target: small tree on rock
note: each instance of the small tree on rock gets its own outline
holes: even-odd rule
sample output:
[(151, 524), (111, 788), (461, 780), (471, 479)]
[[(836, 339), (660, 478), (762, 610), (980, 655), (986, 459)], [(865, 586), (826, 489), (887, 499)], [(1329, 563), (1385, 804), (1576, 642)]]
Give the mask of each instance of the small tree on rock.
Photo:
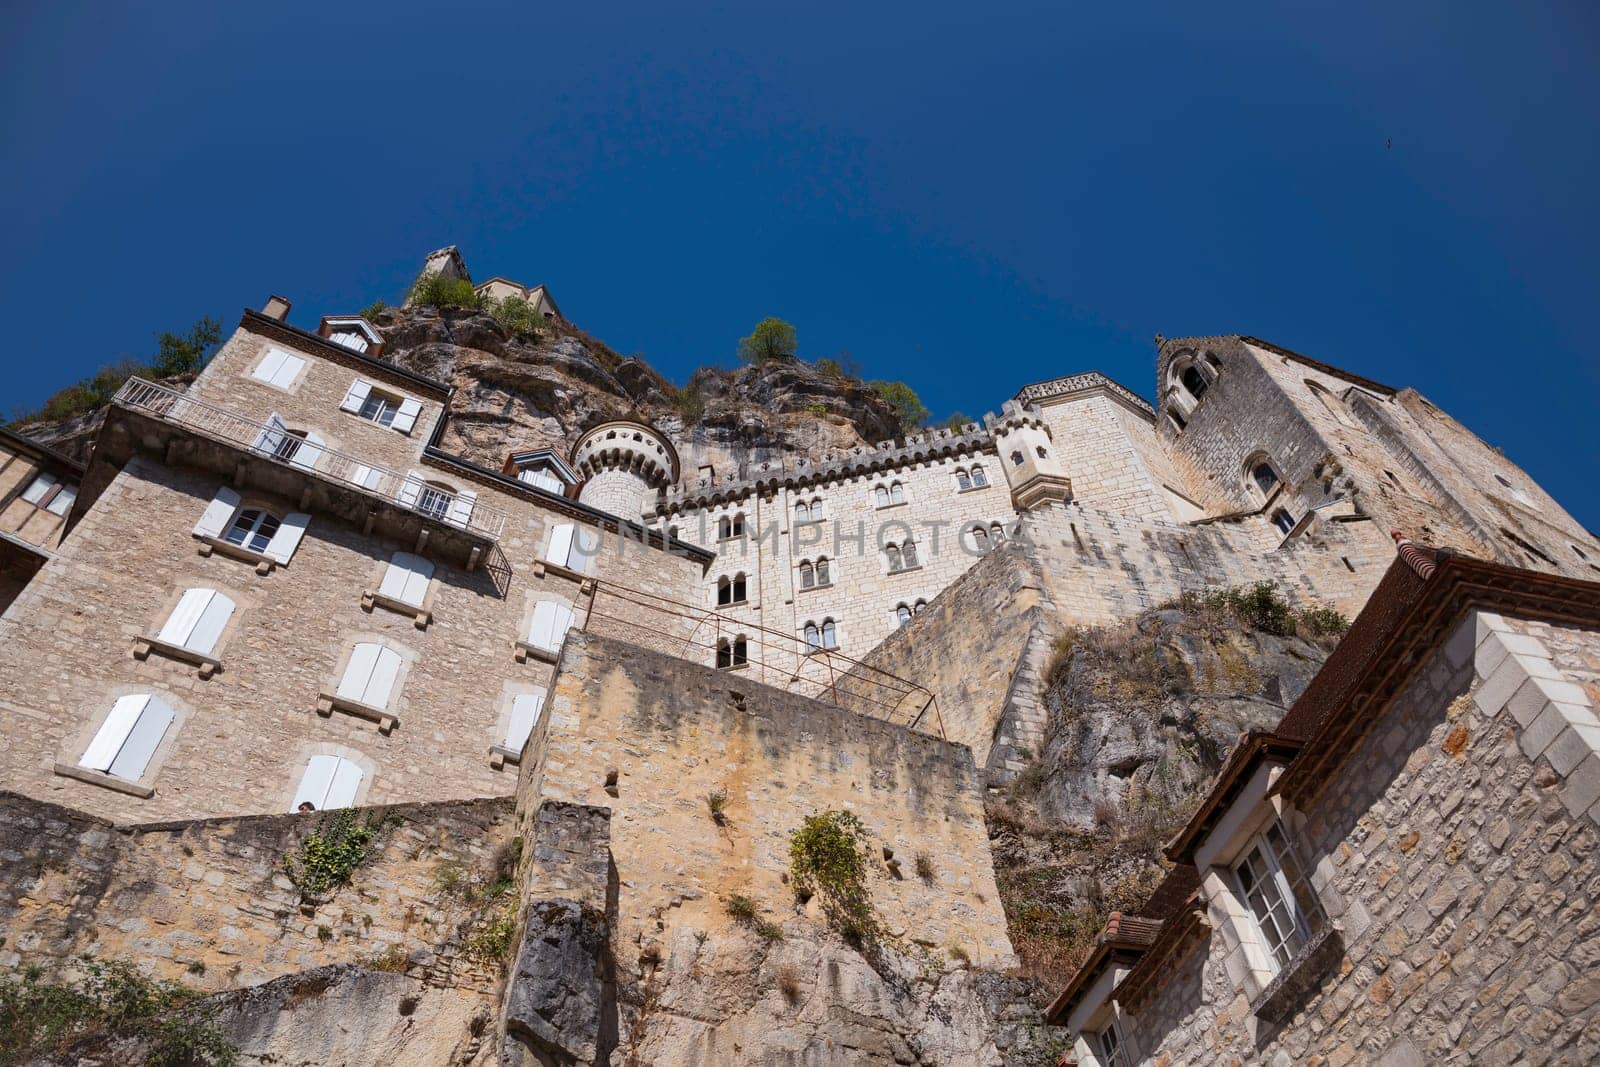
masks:
[(775, 357), (794, 357), (798, 349), (796, 328), (786, 321), (773, 317), (767, 317), (760, 321), (749, 336), (740, 339), (738, 353), (741, 360), (753, 364), (760, 364)]
[(867, 385), (894, 409), (901, 433), (911, 433), (925, 424), (930, 414), (915, 391), (907, 383), (896, 381), (873, 381)]
[(193, 325), (184, 335), (162, 332), (158, 336), (158, 351), (152, 363), (152, 369), (159, 377), (169, 377), (198, 371), (220, 339), (221, 328), (218, 321), (209, 317), (204, 317)]

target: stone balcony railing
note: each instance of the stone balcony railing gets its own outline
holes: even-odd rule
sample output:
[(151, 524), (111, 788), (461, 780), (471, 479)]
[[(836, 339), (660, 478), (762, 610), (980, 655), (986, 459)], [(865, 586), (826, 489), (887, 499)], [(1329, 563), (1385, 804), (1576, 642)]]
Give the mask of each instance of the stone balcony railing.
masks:
[(502, 536), (507, 519), (506, 512), (477, 500), (474, 493), (454, 494), (420, 480), (414, 473), (404, 474), (317, 443), (298, 440), (281, 424), (267, 424), (237, 414), (178, 391), (138, 378), (128, 379), (114, 399), (114, 405), (241, 450), (258, 460), (334, 483), (346, 490), (355, 490), (376, 503), (414, 513), (427, 524), (457, 530), (471, 538), (495, 542)]

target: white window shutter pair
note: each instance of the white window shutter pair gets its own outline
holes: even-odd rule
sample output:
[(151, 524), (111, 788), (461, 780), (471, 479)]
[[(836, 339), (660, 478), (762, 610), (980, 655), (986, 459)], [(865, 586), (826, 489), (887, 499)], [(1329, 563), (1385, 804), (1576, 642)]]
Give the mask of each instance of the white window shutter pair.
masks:
[(551, 652), (559, 650), (574, 619), (573, 610), (565, 604), (556, 601), (542, 600), (536, 604), (531, 623), (528, 643), (538, 648)]
[(565, 486), (561, 479), (541, 466), (522, 470), (519, 474), (519, 480), (556, 494), (564, 495)]
[(397, 652), (381, 644), (363, 642), (355, 645), (351, 657), (337, 691), (337, 696), (374, 708), (387, 708), (401, 664), (401, 658)]
[(421, 410), (421, 403), (413, 398), (403, 398), (391, 424), (391, 429), (404, 433), (410, 433), (414, 426)]
[(252, 372), (253, 378), (286, 390), (293, 382), (304, 365), (304, 360), (277, 348), (271, 348)]
[(79, 761), (81, 766), (135, 782), (144, 775), (152, 757), (175, 717), (173, 710), (161, 700), (148, 694), (135, 694), (120, 697)]
[(571, 523), (560, 523), (552, 527), (545, 558), (549, 563), (585, 574), (593, 574), (595, 568), (594, 561), (600, 550), (600, 534), (595, 531), (593, 544), (588, 543), (585, 536), (588, 530), (581, 530)]
[(350, 480), (355, 484), (363, 488), (376, 491), (379, 487), (382, 476), (381, 470), (357, 464), (353, 469)]
[(369, 342), (363, 334), (352, 330), (336, 332), (331, 335), (330, 340), (356, 352), (365, 353), (369, 347)]
[(358, 414), (369, 395), (372, 387), (370, 382), (358, 378), (352, 384), (339, 405), (341, 410), (351, 413)]
[(241, 498), (237, 492), (227, 487), (220, 487), (217, 491), (194, 528), (194, 534), (203, 537), (220, 538), (240, 506)]
[(474, 505), (476, 493), (472, 491), (464, 491), (459, 493), (451, 500), (445, 521), (464, 529), (468, 526)]
[(519, 694), (514, 697), (506, 735), (503, 741), (503, 747), (512, 752), (520, 753), (540, 718), (547, 693), (541, 689), (533, 693)]
[(299, 787), (289, 811), (298, 811), (302, 803), (310, 802), (317, 811), (349, 807), (353, 804), (365, 773), (351, 760), (333, 755), (320, 754), (311, 757), (302, 775)]
[(185, 648), (202, 655), (210, 655), (235, 608), (234, 602), (224, 594), (208, 588), (193, 588), (186, 591), (158, 634), (158, 641)]
[(395, 552), (392, 556), (379, 589), (381, 595), (414, 607), (422, 607), (434, 568), (432, 563), (422, 557), (403, 552)]

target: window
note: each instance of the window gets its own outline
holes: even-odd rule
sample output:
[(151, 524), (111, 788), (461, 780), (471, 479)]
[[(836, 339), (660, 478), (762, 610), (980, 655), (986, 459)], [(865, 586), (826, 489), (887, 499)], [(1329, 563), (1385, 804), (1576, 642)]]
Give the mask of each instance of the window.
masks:
[(1006, 533), (1003, 524), (996, 522), (991, 524), (990, 531), (991, 541), (993, 545), (997, 547), (1006, 540)]
[(974, 548), (977, 552), (983, 553), (988, 551), (990, 547), (989, 536), (985, 528), (980, 525), (972, 528), (971, 535)]
[(224, 536), (225, 541), (258, 553), (264, 553), (281, 525), (280, 520), (264, 509), (240, 509)]
[(809, 589), (815, 587), (816, 583), (816, 578), (814, 566), (811, 562), (802, 562), (799, 567), (800, 583), (802, 589)]
[(987, 476), (982, 466), (973, 466), (970, 472), (972, 483), (974, 487), (984, 487), (988, 485)]
[(1186, 420), (1178, 410), (1174, 407), (1167, 408), (1167, 414), (1176, 430), (1183, 431), (1187, 425)]
[(1010, 453), (1010, 458), (1014, 466), (1021, 466), (1024, 461), (1024, 454), (1019, 450), (1015, 450)]
[(369, 347), (369, 342), (366, 336), (357, 330), (350, 329), (337, 331), (330, 334), (330, 340), (356, 352), (365, 353)]
[(1263, 496), (1269, 496), (1275, 487), (1279, 486), (1280, 480), (1272, 465), (1265, 461), (1259, 461), (1251, 467), (1251, 477)]
[(381, 596), (412, 607), (422, 607), (434, 568), (432, 562), (411, 553), (397, 551), (391, 556), (378, 591)]
[(719, 520), (718, 529), (718, 540), (727, 540), (742, 538), (745, 534), (743, 513), (738, 513), (730, 517), (725, 516)]
[(973, 482), (967, 471), (959, 469), (956, 472), (958, 491), (965, 491), (973, 488)]
[(835, 622), (831, 619), (825, 619), (821, 628), (821, 639), (823, 648), (829, 650), (835, 650), (839, 647)]
[(830, 584), (829, 560), (825, 557), (819, 557), (816, 563), (816, 573), (818, 586), (825, 586)]
[(1511, 495), (1520, 503), (1530, 508), (1537, 510), (1537, 506), (1527, 494), (1503, 476), (1496, 474), (1495, 479), (1501, 486), (1510, 491)]
[(1274, 974), (1293, 959), (1307, 944), (1313, 932), (1312, 919), (1320, 920), (1320, 909), (1305, 883), (1279, 824), (1275, 822), (1247, 848), (1234, 870), (1237, 887), (1261, 940), (1265, 958)]
[(886, 546), (883, 550), (890, 574), (919, 567), (916, 544), (909, 539), (897, 545), (892, 543)]
[(385, 645), (369, 642), (362, 642), (355, 645), (336, 694), (340, 698), (374, 708), (388, 708), (402, 661), (399, 653)]
[(376, 390), (371, 383), (362, 379), (356, 379), (347, 392), (340, 405), (341, 410), (403, 433), (410, 433), (421, 411), (421, 403), (414, 399)]
[(1049, 457), (1046, 448), (1042, 446), (1036, 446), (1036, 454), (1038, 458), (1043, 459)]
[(809, 506), (807, 502), (801, 501), (796, 503), (795, 508), (795, 521), (799, 523), (809, 522), (811, 518)]
[(891, 504), (903, 504), (906, 500), (904, 489), (901, 483), (895, 482), (890, 485), (890, 498)]
[(557, 476), (542, 466), (523, 468), (518, 475), (518, 479), (523, 482), (559, 495), (565, 495), (565, 483)]
[(747, 598), (746, 585), (746, 575), (742, 572), (730, 579), (726, 576), (719, 578), (717, 586), (717, 605), (722, 606), (745, 602)]
[(517, 694), (513, 699), (507, 729), (501, 743), (506, 750), (520, 755), (541, 715), (546, 696), (545, 690), (540, 689), (532, 693)]
[(913, 611), (911, 607), (904, 603), (898, 604), (895, 610), (897, 625), (902, 626), (910, 622), (913, 617)]
[(912, 540), (908, 540), (903, 543), (903, 555), (904, 565), (907, 570), (919, 566), (916, 544)]
[(600, 534), (596, 531), (593, 536), (595, 541), (591, 544), (586, 541), (587, 530), (581, 530), (572, 523), (561, 523), (553, 526), (545, 555), (546, 562), (580, 574), (594, 574), (595, 560), (599, 553)]
[(270, 348), (252, 372), (251, 376), (255, 379), (280, 389), (289, 389), (305, 365), (305, 361), (301, 358), (276, 348)]
[(290, 812), (319, 811), (349, 807), (354, 804), (358, 790), (365, 776), (361, 768), (352, 760), (336, 755), (319, 754), (310, 757), (301, 777), (300, 783), (290, 807)]
[(1292, 532), (1296, 525), (1296, 520), (1287, 510), (1280, 508), (1274, 511), (1272, 515), (1272, 523), (1285, 537)]
[(730, 669), (745, 666), (748, 662), (747, 654), (748, 646), (746, 636), (741, 634), (730, 640), (725, 638), (718, 641), (716, 663), (717, 669)]
[(170, 645), (180, 647), (204, 656), (211, 656), (218, 641), (235, 608), (234, 602), (224, 594), (208, 588), (191, 588), (185, 592), (157, 635), (157, 640)]
[(240, 494), (228, 487), (220, 487), (193, 529), (194, 535), (210, 542), (236, 546), (250, 553), (264, 556), (281, 565), (290, 561), (310, 521), (310, 516), (303, 513), (288, 513), (280, 519), (265, 508), (257, 507), (242, 508)]
[(50, 473), (39, 473), (32, 481), (22, 495), (24, 500), (55, 515), (66, 515), (76, 498), (76, 487), (65, 483)]
[(913, 606), (913, 615), (920, 615), (927, 606), (927, 601), (924, 599), (917, 599)]
[(817, 651), (822, 648), (820, 628), (813, 622), (807, 622), (803, 629), (804, 640), (808, 647), (808, 651)]
[(1210, 386), (1205, 377), (1196, 366), (1190, 365), (1184, 369), (1180, 377), (1181, 383), (1191, 396), (1198, 402)]
[(1352, 428), (1358, 428), (1352, 417), (1348, 414), (1343, 404), (1320, 384), (1305, 378), (1304, 383), (1312, 394), (1331, 415), (1342, 425)]
[(541, 600), (535, 606), (530, 625), (528, 643), (536, 648), (552, 653), (558, 652), (574, 619), (572, 608), (558, 601)]
[(1129, 1062), (1125, 1053), (1115, 1020), (1104, 1029), (1093, 1036), (1094, 1052), (1102, 1067), (1129, 1067)]
[(877, 486), (874, 490), (874, 501), (875, 507), (881, 508), (889, 506), (891, 502), (888, 488), (883, 486)]
[(80, 766), (129, 781), (137, 781), (145, 775), (151, 759), (175, 718), (175, 713), (164, 701), (150, 694), (133, 694), (119, 697), (79, 761)]
[(895, 545), (889, 545), (885, 551), (885, 555), (888, 562), (888, 566), (891, 573), (896, 572), (903, 569), (903, 560), (900, 548)]
[(450, 487), (437, 482), (425, 482), (420, 488), (415, 510), (435, 519), (444, 520), (449, 512), (454, 493)]

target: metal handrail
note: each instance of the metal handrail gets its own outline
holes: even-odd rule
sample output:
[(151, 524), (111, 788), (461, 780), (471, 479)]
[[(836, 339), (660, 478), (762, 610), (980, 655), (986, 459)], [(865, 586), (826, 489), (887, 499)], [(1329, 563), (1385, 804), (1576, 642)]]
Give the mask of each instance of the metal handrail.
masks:
[[(579, 630), (611, 635), (685, 659), (716, 664), (719, 653), (728, 653), (730, 675), (743, 676), (748, 670), (760, 682), (851, 711), (944, 738), (943, 726), (934, 694), (924, 687), (831, 649), (813, 647), (804, 638), (750, 621), (602, 580), (590, 579), (588, 601)], [(735, 642), (743, 638), (745, 659), (736, 666), (731, 662)]]
[(130, 378), (115, 395), (114, 404), (171, 422), (291, 468), (296, 468), (393, 502), (432, 520), (497, 541), (503, 533), (507, 513), (462, 494), (453, 494), (429, 484), (412, 473), (406, 475), (315, 442), (292, 444), (285, 426), (257, 422), (178, 391), (138, 378)]

